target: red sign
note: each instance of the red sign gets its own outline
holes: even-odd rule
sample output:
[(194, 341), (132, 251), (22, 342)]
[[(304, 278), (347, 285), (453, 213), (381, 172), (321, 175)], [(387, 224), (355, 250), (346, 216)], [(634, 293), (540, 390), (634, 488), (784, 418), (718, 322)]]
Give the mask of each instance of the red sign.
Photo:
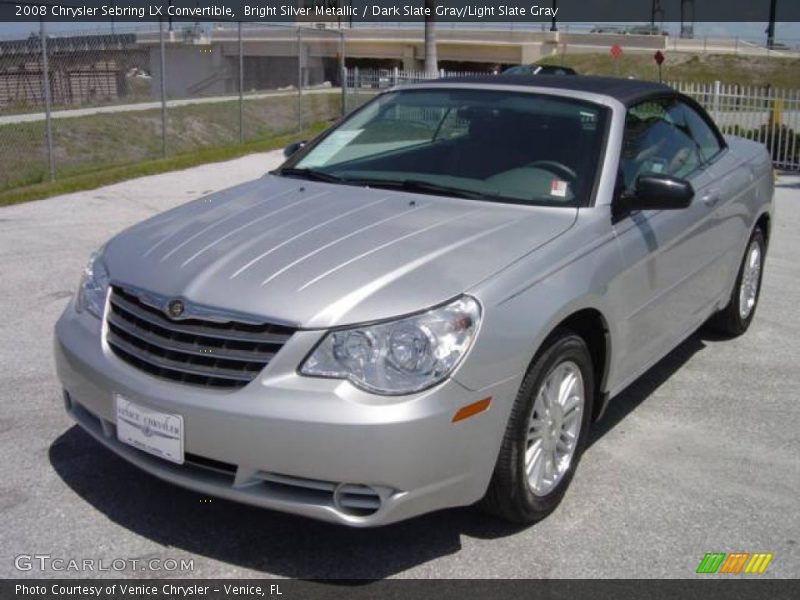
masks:
[(613, 58), (617, 59), (623, 54), (623, 50), (621, 46), (617, 44), (614, 44), (610, 49), (610, 53)]
[(657, 64), (657, 65), (661, 66), (665, 59), (665, 57), (663, 53), (659, 50), (654, 54), (654, 59)]

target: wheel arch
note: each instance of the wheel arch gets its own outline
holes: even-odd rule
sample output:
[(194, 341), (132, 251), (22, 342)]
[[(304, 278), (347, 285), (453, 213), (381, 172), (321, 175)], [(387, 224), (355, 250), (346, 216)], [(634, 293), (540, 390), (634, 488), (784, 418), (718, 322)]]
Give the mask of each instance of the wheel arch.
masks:
[(607, 319), (601, 311), (593, 307), (587, 307), (576, 310), (563, 318), (550, 328), (530, 363), (533, 364), (547, 344), (554, 332), (560, 329), (568, 329), (581, 337), (588, 347), (595, 373), (594, 391), (595, 397), (592, 419), (596, 420), (600, 418), (605, 410), (608, 399), (605, 389), (611, 362), (612, 343), (610, 330)]
[(765, 243), (768, 247), (770, 236), (771, 218), (769, 212), (763, 212), (756, 221), (754, 229), (760, 228), (763, 233)]

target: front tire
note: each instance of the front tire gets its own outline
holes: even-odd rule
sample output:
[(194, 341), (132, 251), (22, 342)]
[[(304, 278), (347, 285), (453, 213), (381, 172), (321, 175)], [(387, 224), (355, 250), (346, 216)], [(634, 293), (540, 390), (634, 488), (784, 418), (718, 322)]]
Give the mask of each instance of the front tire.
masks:
[(583, 339), (571, 331), (560, 329), (550, 336), (537, 356), (524, 379), (515, 401), (489, 488), (481, 503), (483, 508), (495, 515), (515, 523), (531, 523), (542, 519), (555, 509), (565, 494), (586, 444), (592, 411), (594, 391), (594, 374), (591, 356)]
[(742, 261), (733, 291), (726, 307), (712, 317), (709, 323), (712, 328), (725, 335), (736, 336), (743, 334), (749, 327), (754, 316), (760, 292), (766, 246), (763, 230), (756, 227), (748, 243), (746, 252)]

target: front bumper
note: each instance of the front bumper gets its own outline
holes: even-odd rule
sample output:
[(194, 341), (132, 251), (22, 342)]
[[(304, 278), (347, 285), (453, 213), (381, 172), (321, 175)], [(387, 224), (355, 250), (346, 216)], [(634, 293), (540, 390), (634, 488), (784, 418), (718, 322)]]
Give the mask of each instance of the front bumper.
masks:
[[(128, 461), (159, 478), (201, 493), (352, 526), (383, 525), (442, 508), (472, 504), (485, 493), (495, 463), (509, 411), (519, 383), (516, 378), (472, 392), (451, 379), (433, 389), (400, 400), (367, 394), (342, 381), (297, 376), (296, 367), (323, 333), (299, 330), (254, 382), (233, 392), (179, 384), (153, 377), (119, 360), (105, 344), (102, 322), (86, 313), (77, 314), (71, 302), (56, 325), (55, 355), (58, 375), (64, 387), (66, 410), (90, 435)], [(184, 416), (186, 464), (175, 465), (118, 442), (116, 438), (114, 393), (156, 410)], [(457, 409), (489, 396), (493, 397), (488, 411), (452, 424), (452, 418)]]

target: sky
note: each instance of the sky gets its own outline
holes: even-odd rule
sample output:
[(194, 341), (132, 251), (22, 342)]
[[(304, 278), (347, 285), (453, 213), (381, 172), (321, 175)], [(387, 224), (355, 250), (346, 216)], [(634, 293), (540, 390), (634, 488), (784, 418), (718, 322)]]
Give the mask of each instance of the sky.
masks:
[[(741, 23), (727, 22), (700, 22), (695, 24), (695, 37), (738, 37), (756, 41), (765, 40), (766, 23), (745, 22)], [(47, 30), (51, 35), (77, 33), (108, 33), (111, 29), (111, 23), (93, 22), (60, 22), (47, 24)], [(29, 37), (30, 32), (39, 31), (39, 22), (0, 22), (0, 38), (4, 39)], [(800, 42), (800, 23), (776, 23), (776, 39), (791, 42), (794, 47)], [(140, 22), (130, 23), (116, 22), (115, 26), (117, 30), (136, 28), (152, 29), (157, 26), (152, 23), (143, 24)], [(664, 23), (664, 27), (672, 32), (677, 33), (678, 23)], [(442, 23), (441, 27), (450, 27), (451, 23)], [(515, 23), (514, 27), (518, 28), (525, 25)], [(469, 23), (458, 26), (477, 26)], [(574, 24), (579, 27), (592, 24)], [(533, 23), (533, 27), (540, 27), (539, 23)], [(559, 27), (564, 27), (567, 23), (559, 23)], [(503, 23), (496, 24), (502, 28)], [(633, 25), (631, 22), (623, 25)]]

